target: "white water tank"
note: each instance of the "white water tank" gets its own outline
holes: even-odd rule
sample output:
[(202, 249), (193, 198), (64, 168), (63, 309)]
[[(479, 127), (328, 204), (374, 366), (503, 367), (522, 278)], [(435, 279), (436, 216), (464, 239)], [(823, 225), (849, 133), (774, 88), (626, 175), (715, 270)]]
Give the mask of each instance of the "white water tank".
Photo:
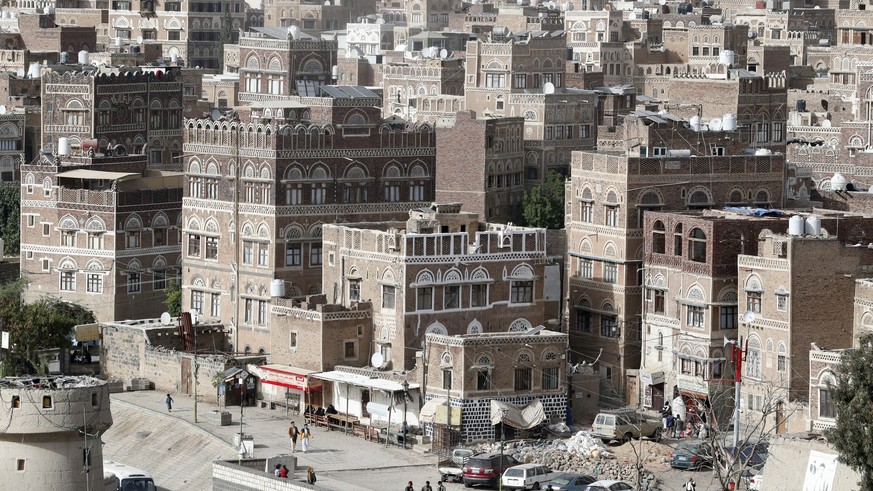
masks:
[(70, 143), (69, 138), (65, 137), (61, 137), (58, 139), (58, 143), (57, 156), (68, 156), (70, 153)]
[(699, 132), (701, 129), (701, 118), (698, 116), (692, 116), (690, 119), (690, 125), (693, 130)]
[(722, 131), (735, 131), (737, 128), (737, 117), (733, 114), (728, 113), (723, 115), (722, 120)]
[(805, 230), (806, 235), (817, 236), (821, 235), (821, 217), (815, 215), (811, 215), (806, 219)]
[(670, 149), (672, 150), (667, 150), (666, 155), (670, 157), (687, 157), (691, 156), (691, 150), (689, 149), (680, 149), (674, 150)]
[(772, 155), (772, 151), (770, 149), (762, 148), (758, 148), (760, 149), (756, 149), (754, 154), (757, 156), (767, 156)]
[(339, 79), (339, 68), (337, 65), (333, 65), (331, 69), (331, 77), (336, 80)]
[(720, 63), (724, 65), (731, 66), (734, 64), (735, 58), (735, 52), (730, 50), (725, 50), (720, 52), (719, 57)]
[(178, 63), (178, 54), (174, 53), (172, 53), (171, 56), (171, 63), (175, 64)]
[(806, 220), (802, 216), (798, 215), (793, 215), (789, 220), (788, 230), (788, 234), (792, 236), (802, 236), (804, 233)]
[(4, 19), (9, 19), (10, 17), (10, 12), (8, 11), (3, 11), (2, 14), (2, 16), (0, 16), (1, 17)]
[(41, 74), (42, 65), (38, 62), (34, 62), (29, 65), (28, 76), (32, 79), (36, 79), (40, 78)]
[(68, 63), (68, 59), (69, 55), (67, 52), (64, 51), (59, 53), (59, 55), (58, 59), (60, 64), (64, 64)]
[(285, 284), (284, 280), (278, 279), (273, 279), (270, 284), (270, 296), (274, 298), (285, 298)]
[(831, 190), (836, 191), (845, 191), (847, 187), (848, 181), (844, 175), (840, 173), (835, 173), (831, 179)]
[(78, 54), (78, 63), (81, 65), (88, 65), (89, 63), (89, 52), (86, 50), (81, 50)]

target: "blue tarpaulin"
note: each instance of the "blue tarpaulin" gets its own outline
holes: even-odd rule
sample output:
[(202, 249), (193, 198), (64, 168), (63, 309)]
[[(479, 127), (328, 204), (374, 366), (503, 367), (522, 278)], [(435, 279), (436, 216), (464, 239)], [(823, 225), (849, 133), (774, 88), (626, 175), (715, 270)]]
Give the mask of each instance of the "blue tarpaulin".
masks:
[(774, 209), (757, 208), (739, 207), (724, 207), (723, 210), (727, 211), (731, 211), (735, 212), (748, 214), (756, 216), (779, 216), (784, 215), (782, 211)]

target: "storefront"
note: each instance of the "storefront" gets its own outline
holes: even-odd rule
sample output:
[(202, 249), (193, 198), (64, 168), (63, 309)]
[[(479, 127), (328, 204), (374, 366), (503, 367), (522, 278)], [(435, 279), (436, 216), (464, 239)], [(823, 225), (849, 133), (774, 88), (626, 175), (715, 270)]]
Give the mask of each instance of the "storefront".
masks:
[(252, 367), (252, 372), (260, 378), (260, 397), (264, 401), (283, 406), (290, 412), (301, 414), (308, 404), (314, 407), (321, 407), (323, 403), (321, 380), (315, 379), (311, 375), (318, 372), (290, 366), (275, 364)]
[(643, 407), (660, 410), (663, 406), (665, 399), (665, 376), (663, 371), (651, 372), (640, 370), (639, 373), (641, 383), (643, 387)]

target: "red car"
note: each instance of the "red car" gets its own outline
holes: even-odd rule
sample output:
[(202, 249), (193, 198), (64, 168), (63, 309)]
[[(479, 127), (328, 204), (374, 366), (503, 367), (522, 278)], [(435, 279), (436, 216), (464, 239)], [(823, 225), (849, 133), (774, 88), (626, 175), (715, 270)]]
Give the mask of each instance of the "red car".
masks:
[(509, 455), (496, 454), (482, 454), (473, 456), (469, 458), (463, 468), (463, 482), (466, 487), (471, 487), (475, 485), (485, 485), (496, 488), (505, 469), (519, 464), (519, 462)]

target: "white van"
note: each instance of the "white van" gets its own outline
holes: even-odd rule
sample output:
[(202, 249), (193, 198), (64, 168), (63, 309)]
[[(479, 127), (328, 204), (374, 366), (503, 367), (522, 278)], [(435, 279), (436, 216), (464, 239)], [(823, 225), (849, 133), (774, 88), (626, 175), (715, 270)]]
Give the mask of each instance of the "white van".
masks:
[(117, 476), (119, 483), (116, 491), (157, 491), (151, 475), (147, 472), (124, 464), (111, 461), (103, 461), (104, 474), (112, 474)]
[(503, 488), (512, 489), (530, 489), (537, 490), (541, 488), (542, 483), (549, 481), (562, 473), (554, 471), (544, 465), (532, 463), (514, 466), (506, 469), (501, 479)]

